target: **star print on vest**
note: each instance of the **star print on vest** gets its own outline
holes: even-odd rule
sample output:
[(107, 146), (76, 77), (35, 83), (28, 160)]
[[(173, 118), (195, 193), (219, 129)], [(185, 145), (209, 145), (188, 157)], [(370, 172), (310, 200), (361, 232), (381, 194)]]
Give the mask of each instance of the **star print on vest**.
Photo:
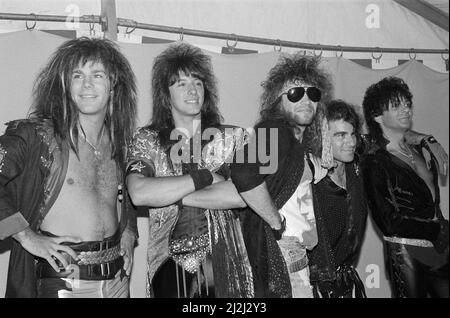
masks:
[(134, 173), (138, 173), (143, 175), (147, 177), (152, 176), (153, 176), (153, 169), (147, 164), (144, 161), (140, 160), (136, 160), (129, 163), (127, 171), (127, 175)]

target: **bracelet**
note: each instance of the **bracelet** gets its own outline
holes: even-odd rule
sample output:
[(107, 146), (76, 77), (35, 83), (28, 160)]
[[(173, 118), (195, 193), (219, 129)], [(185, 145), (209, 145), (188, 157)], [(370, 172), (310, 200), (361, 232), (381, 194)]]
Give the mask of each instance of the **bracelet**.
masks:
[(213, 177), (211, 173), (208, 169), (201, 169), (199, 170), (190, 170), (189, 174), (193, 180), (195, 188), (196, 191), (202, 189), (207, 186), (211, 185), (213, 182)]

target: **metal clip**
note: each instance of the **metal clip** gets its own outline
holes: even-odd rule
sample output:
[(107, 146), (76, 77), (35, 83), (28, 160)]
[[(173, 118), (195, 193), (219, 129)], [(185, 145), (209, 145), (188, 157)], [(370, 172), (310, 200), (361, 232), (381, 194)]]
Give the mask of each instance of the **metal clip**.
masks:
[[(104, 277), (108, 277), (110, 273), (110, 264), (109, 262), (107, 263), (101, 263), (100, 265), (101, 271), (101, 275)], [(106, 270), (106, 274), (105, 272)]]

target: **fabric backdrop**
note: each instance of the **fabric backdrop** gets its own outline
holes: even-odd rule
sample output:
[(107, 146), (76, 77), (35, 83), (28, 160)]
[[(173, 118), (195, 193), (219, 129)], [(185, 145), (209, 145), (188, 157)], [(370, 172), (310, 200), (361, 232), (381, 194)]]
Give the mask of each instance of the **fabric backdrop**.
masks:
[[(402, 78), (408, 83), (414, 96), (414, 129), (434, 135), (448, 152), (449, 146), (449, 128), (448, 107), (449, 103), (448, 74), (439, 73), (413, 60), (391, 69), (381, 70), (373, 70), (342, 58), (324, 58), (323, 65), (332, 76), (335, 86), (335, 97), (360, 106), (366, 87), (386, 76), (397, 76)], [(35, 77), (50, 55), (66, 39), (61, 37), (38, 31), (21, 31), (19, 32), (0, 34), (0, 122), (4, 123), (10, 120), (27, 116), (32, 98), (31, 93)], [(214, 70), (218, 80), (220, 97), (220, 108), (226, 123), (247, 127), (251, 127), (258, 117), (258, 98), (261, 93), (260, 84), (264, 79), (268, 71), (276, 62), (280, 53), (276, 52), (239, 55), (230, 55), (207, 52), (212, 58)], [(150, 85), (151, 68), (154, 58), (169, 44), (140, 44), (120, 43), (121, 50), (129, 60), (137, 77), (139, 94), (138, 113), (138, 126), (145, 125), (151, 118), (152, 109)], [(363, 244), (358, 270), (366, 287), (368, 297), (390, 297), (390, 290), (386, 279), (383, 258), (382, 243), (369, 219), (365, 240)], [(147, 236), (147, 218), (139, 218), (138, 223), (140, 234), (139, 245), (135, 252), (135, 264), (131, 281), (131, 297), (144, 297), (146, 264), (145, 255)], [(4, 297), (9, 253), (8, 239), (0, 243), (0, 297)], [(442, 207), (444, 215), (448, 218), (449, 204), (447, 178), (441, 180)], [(6, 128), (1, 124), (0, 133)]]

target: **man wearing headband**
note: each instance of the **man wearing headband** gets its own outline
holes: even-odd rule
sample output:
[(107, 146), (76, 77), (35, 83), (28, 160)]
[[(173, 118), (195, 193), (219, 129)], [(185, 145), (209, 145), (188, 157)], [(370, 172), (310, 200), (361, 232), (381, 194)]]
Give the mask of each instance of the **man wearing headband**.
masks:
[(323, 298), (354, 298), (365, 297), (364, 285), (354, 267), (358, 258), (364, 234), (367, 212), (367, 208), (362, 177), (357, 156), (355, 154), (360, 131), (360, 122), (354, 107), (340, 100), (333, 100), (327, 104), (324, 129), (328, 129), (323, 135), (323, 148), (331, 147), (333, 158), (333, 163), (326, 177), (313, 186), (313, 192), (314, 208), (318, 234), (318, 244), (313, 250), (308, 252), (311, 282), (313, 286), (314, 297)]
[[(313, 163), (308, 159), (308, 153), (320, 154), (321, 134), (320, 125), (324, 104), (330, 97), (332, 87), (328, 76), (319, 66), (320, 59), (298, 53), (294, 55), (286, 55), (271, 69), (263, 86), (264, 91), (261, 98), (261, 117), (255, 127), (255, 136), (246, 148), (244, 163), (236, 163), (232, 165), (232, 179), (238, 191), (247, 203), (249, 207), (243, 217), (243, 228), (246, 245), (253, 271), (255, 290), (255, 297), (313, 297), (309, 279), (308, 260), (305, 250), (313, 248), (317, 243), (317, 234), (312, 202), (311, 183), (314, 177), (312, 170)], [(252, 147), (258, 152), (277, 153), (277, 168), (271, 169), (257, 158), (256, 163), (252, 163), (250, 155)], [(282, 217), (282, 229), (269, 219), (260, 218), (261, 211), (269, 211)], [(318, 167), (316, 172), (323, 172)], [(321, 178), (316, 176), (317, 181)]]
[(221, 125), (222, 118), (218, 109), (218, 92), (210, 58), (200, 49), (185, 43), (171, 45), (155, 59), (152, 76), (153, 116), (150, 125), (137, 130), (128, 153), (127, 183), (134, 205), (147, 207), (149, 214), (149, 227), (147, 289), (147, 296), (161, 298), (222, 297), (245, 298), (254, 297), (251, 270), (242, 236), (240, 222), (234, 209), (245, 206), (231, 181), (225, 181), (230, 177), (229, 164), (233, 158), (235, 150), (247, 143), (245, 129)]
[(10, 122), (4, 135), (0, 137), (0, 240), (12, 235), (14, 240), (10, 258), (6, 297), (129, 297), (129, 275), (131, 271), (134, 244), (137, 233), (135, 214), (128, 207), (123, 185), (123, 176), (126, 144), (131, 138), (135, 119), (136, 101), (135, 77), (128, 62), (115, 45), (107, 40), (82, 38), (64, 42), (53, 55), (36, 80), (34, 95), (34, 109), (29, 119)]
[(364, 181), (369, 205), (373, 218), (383, 235), (386, 251), (390, 280), (394, 297), (449, 297), (448, 280), (448, 265), (449, 223), (443, 216), (439, 205), (440, 199), (437, 167), (434, 161), (425, 162), (420, 146), (430, 151), (430, 145), (437, 145), (433, 137), (425, 138), (419, 147), (414, 147), (405, 143), (405, 133), (411, 129), (413, 109), (412, 95), (406, 83), (399, 78), (388, 77), (370, 86), (366, 91), (363, 103), (364, 116), (369, 130), (369, 135), (374, 141), (373, 146), (364, 157), (362, 164)]

